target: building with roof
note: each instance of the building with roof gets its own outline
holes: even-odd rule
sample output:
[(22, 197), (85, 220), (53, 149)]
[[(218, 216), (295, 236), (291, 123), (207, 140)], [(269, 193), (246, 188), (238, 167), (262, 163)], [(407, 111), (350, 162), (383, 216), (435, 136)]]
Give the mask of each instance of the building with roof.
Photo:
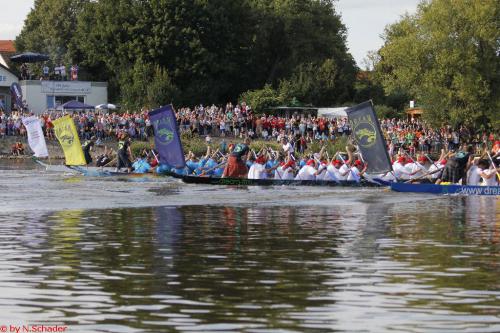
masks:
[(0, 63), (0, 108), (6, 111), (11, 111), (11, 107), (12, 103), (10, 88), (13, 82), (18, 82), (18, 77), (8, 68)]
[(10, 68), (10, 56), (15, 55), (16, 51), (15, 45), (13, 40), (0, 40), (0, 65), (1, 65), (7, 68)]
[(108, 102), (107, 87), (107, 82), (71, 81), (31, 80), (19, 80), (16, 74), (12, 71), (10, 57), (16, 54), (16, 48), (13, 40), (0, 40), (0, 105), (9, 112), (12, 108), (12, 100), (10, 90), (11, 83), (18, 82), (22, 90), (23, 98), (29, 110), (35, 113), (41, 113), (47, 110), (54, 110), (59, 106), (69, 101), (73, 100), (92, 105), (105, 104)]
[(42, 113), (48, 110), (54, 110), (65, 103), (73, 100), (94, 106), (108, 103), (107, 82), (73, 81), (32, 80), (23, 80), (19, 82), (28, 109), (36, 114)]

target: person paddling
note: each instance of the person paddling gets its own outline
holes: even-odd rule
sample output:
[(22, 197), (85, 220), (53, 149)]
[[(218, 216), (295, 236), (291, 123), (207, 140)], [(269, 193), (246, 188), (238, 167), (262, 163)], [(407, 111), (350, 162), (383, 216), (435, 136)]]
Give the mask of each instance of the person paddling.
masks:
[(125, 167), (127, 168), (127, 172), (132, 172), (132, 165), (131, 160), (132, 156), (131, 147), (131, 141), (127, 134), (126, 133), (122, 133), (119, 138), (117, 156), (118, 154), (118, 162), (116, 170), (116, 172), (120, 172), (121, 168)]
[(243, 178), (248, 174), (248, 169), (245, 163), (250, 151), (249, 147), (251, 140), (247, 137), (244, 142), (236, 145), (230, 154), (228, 161), (222, 176), (223, 178), (227, 177), (236, 178)]
[(96, 139), (94, 136), (90, 138), (90, 140), (85, 141), (82, 148), (83, 150), (86, 163), (86, 165), (88, 165), (92, 163), (92, 157), (90, 153), (95, 144)]

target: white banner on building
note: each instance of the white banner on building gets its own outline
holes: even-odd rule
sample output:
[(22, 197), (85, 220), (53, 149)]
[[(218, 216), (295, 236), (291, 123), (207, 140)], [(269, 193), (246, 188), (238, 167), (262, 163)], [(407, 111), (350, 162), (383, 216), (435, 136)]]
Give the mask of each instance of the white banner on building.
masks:
[(46, 93), (53, 94), (57, 93), (86, 95), (91, 93), (91, 82), (73, 81), (41, 81), (41, 87), (42, 93)]
[(36, 117), (32, 116), (30, 117), (26, 117), (22, 119), (22, 121), (27, 130), (28, 138), (28, 142), (30, 147), (33, 151), (35, 157), (48, 157), (48, 152), (43, 132), (41, 127), (40, 120)]

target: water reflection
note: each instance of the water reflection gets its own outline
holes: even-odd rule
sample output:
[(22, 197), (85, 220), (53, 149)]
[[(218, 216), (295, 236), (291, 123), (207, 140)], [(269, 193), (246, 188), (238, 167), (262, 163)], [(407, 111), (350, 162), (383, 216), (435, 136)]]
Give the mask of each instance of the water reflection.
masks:
[(362, 204), (358, 206), (242, 208), (197, 206), (99, 210), (70, 210), (44, 214), (22, 213), (0, 216), (0, 263), (3, 269), (0, 275), (0, 320), (15, 323), (63, 323), (71, 326), (71, 332), (160, 332), (179, 331), (270, 332), (274, 330), (305, 331), (444, 331), (500, 331), (499, 235), (500, 207), (496, 198), (448, 198), (440, 200), (401, 204)]

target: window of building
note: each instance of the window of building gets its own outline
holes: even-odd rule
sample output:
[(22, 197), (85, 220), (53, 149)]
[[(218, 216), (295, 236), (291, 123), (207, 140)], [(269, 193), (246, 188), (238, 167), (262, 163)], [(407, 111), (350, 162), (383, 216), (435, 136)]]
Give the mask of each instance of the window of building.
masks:
[(49, 97), (52, 97), (55, 102), (53, 108), (61, 105), (67, 102), (74, 100), (84, 103), (85, 96), (47, 96), (47, 104), (49, 104)]

